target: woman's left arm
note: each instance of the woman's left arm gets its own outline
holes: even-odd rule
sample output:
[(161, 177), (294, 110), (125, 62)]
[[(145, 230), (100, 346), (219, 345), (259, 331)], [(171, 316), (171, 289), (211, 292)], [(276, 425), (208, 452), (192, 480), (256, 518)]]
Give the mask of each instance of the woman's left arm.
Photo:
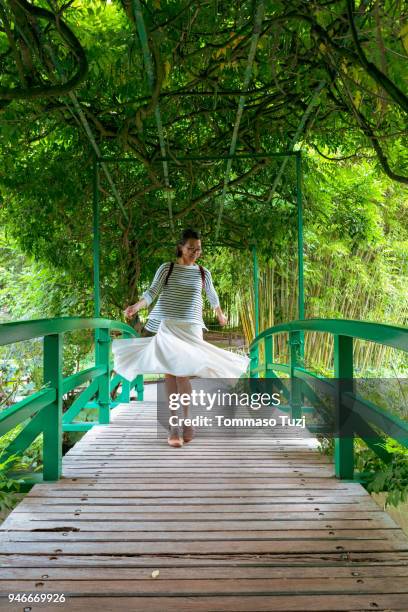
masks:
[(220, 304), (218, 295), (213, 284), (211, 273), (208, 269), (205, 269), (205, 278), (204, 287), (208, 298), (211, 305), (214, 309), (217, 315), (218, 320), (221, 325), (226, 325), (227, 321), (227, 318), (222, 311)]

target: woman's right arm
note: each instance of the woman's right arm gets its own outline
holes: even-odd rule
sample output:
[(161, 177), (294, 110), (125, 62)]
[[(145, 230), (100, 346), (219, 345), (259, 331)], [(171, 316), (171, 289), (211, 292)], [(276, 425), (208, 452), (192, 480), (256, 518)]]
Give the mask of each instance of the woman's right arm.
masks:
[(163, 288), (164, 282), (168, 269), (169, 263), (165, 263), (160, 266), (156, 272), (152, 282), (150, 286), (147, 291), (142, 294), (142, 298), (138, 302), (133, 305), (129, 306), (124, 312), (125, 316), (130, 316), (135, 313), (144, 308), (149, 306), (153, 301), (159, 294)]

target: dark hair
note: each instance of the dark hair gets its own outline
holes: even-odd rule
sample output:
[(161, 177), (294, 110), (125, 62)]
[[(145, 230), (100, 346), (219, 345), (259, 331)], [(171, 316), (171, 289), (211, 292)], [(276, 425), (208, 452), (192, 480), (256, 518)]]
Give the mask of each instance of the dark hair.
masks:
[(186, 228), (188, 229), (183, 230), (181, 234), (180, 238), (176, 246), (176, 257), (181, 257), (182, 253), (180, 247), (186, 244), (186, 242), (190, 239), (200, 239), (200, 232), (196, 231), (191, 228)]

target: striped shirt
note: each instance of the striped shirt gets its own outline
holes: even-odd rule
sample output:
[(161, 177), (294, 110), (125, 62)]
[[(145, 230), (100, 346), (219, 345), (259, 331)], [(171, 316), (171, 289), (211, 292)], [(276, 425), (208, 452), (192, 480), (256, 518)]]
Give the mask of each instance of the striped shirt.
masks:
[[(203, 301), (202, 294), (202, 278), (198, 264), (186, 265), (175, 263), (166, 285), (164, 282), (170, 267), (170, 262), (166, 262), (159, 267), (148, 290), (141, 294), (149, 306), (159, 295), (157, 302), (147, 317), (148, 321), (145, 327), (148, 331), (157, 332), (162, 319), (169, 319), (200, 324), (202, 328), (209, 329), (205, 326), (202, 316)], [(220, 305), (218, 296), (213, 284), (210, 271), (204, 267), (205, 278), (204, 288), (210, 304), (214, 308)]]

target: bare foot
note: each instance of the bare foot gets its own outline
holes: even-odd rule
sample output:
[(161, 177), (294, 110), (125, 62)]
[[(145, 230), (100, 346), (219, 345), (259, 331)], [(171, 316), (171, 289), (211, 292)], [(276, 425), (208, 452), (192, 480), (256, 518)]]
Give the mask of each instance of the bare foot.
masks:
[(180, 428), (176, 427), (171, 427), (170, 432), (168, 439), (168, 443), (171, 447), (175, 448), (179, 448), (183, 446), (183, 442), (184, 442), (181, 432)]
[(184, 425), (183, 428), (183, 437), (184, 443), (188, 443), (189, 442), (193, 439), (194, 435), (194, 429), (192, 425), (188, 426)]

